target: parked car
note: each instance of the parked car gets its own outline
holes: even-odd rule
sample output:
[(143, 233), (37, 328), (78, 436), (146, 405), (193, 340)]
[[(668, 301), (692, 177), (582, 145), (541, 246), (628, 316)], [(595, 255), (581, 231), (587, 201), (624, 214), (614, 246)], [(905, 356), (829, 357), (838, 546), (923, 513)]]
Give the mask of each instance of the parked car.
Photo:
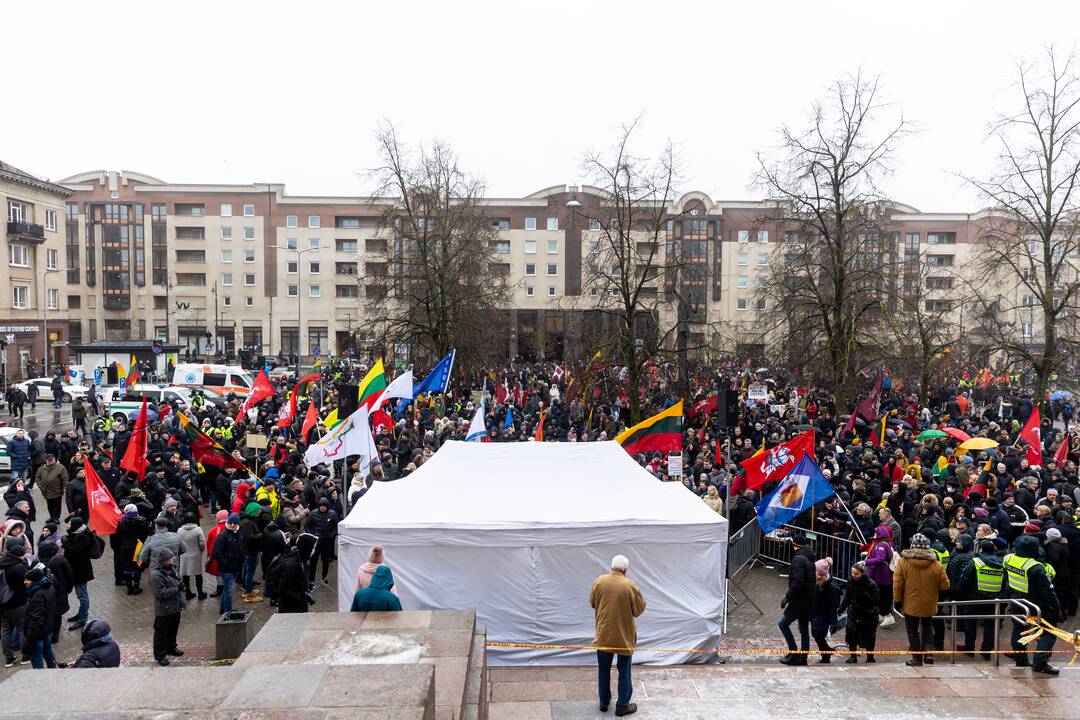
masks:
[(8, 441), (14, 437), (19, 428), (13, 427), (0, 427), (0, 476), (9, 477), (11, 473), (11, 463), (7, 448)]
[(151, 404), (176, 401), (181, 409), (186, 409), (191, 401), (193, 391), (199, 390), (209, 404), (220, 406), (226, 404), (226, 399), (218, 393), (206, 389), (183, 386), (172, 386), (156, 384), (137, 384), (131, 388), (108, 387), (102, 389), (102, 402), (107, 413), (115, 419), (119, 418), (130, 419), (132, 412), (136, 412), (141, 408), (143, 397)]
[(213, 390), (225, 394), (232, 392), (239, 396), (247, 396), (254, 379), (239, 366), (212, 364), (179, 364), (174, 371), (172, 381), (174, 385), (203, 388)]
[[(51, 401), (53, 396), (51, 388), (52, 378), (35, 378), (14, 384), (28, 394), (31, 384), (37, 385), (39, 394), (39, 402)], [(62, 389), (63, 393), (62, 398), (64, 402), (71, 403), (74, 397), (80, 397), (85, 399), (88, 391), (86, 387), (62, 383)]]

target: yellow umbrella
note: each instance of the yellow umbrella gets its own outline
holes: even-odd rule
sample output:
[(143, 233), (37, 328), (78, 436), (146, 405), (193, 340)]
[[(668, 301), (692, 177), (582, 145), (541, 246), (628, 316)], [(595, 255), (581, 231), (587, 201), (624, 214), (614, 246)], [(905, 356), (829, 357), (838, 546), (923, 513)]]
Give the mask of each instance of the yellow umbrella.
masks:
[(982, 450), (999, 447), (999, 443), (988, 438), (980, 437), (975, 437), (963, 442), (963, 443), (958, 446), (959, 449), (968, 450)]

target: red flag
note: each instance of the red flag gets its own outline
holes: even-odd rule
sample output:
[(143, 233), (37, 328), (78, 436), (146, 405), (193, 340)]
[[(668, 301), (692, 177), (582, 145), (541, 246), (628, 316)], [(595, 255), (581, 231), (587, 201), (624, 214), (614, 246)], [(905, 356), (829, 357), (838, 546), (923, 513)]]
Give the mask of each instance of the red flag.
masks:
[(391, 416), (381, 409), (371, 413), (370, 417), (374, 428), (383, 427), (387, 433), (393, 432), (394, 422)]
[(147, 400), (145, 395), (124, 455), (119, 464), (122, 469), (136, 474), (140, 483), (144, 480), (147, 464)]
[(718, 394), (712, 393), (706, 397), (694, 403), (689, 409), (686, 417), (693, 419), (698, 413), (710, 413), (715, 411), (718, 406)]
[(306, 443), (309, 436), (310, 431), (317, 425), (319, 417), (315, 402), (313, 398), (309, 403), (305, 418), (301, 432), (301, 437)]
[(297, 409), (297, 393), (295, 389), (290, 394), (289, 401), (283, 404), (279, 412), (277, 424), (279, 429), (283, 428), (289, 425), (295, 416)]
[(757, 489), (772, 480), (780, 480), (789, 469), (798, 463), (805, 454), (814, 457), (815, 439), (814, 430), (808, 430), (795, 438), (741, 462), (744, 472), (735, 477), (732, 484), (732, 490)]
[(868, 421), (877, 417), (880, 410), (880, 402), (883, 386), (883, 373), (878, 379), (868, 396), (861, 402), (856, 407), (855, 413), (861, 415)]
[(854, 430), (855, 422), (856, 421), (857, 409), (851, 413), (848, 420), (845, 424), (841, 432), (840, 439), (845, 437)]
[(122, 514), (115, 501), (88, 460), (84, 457), (84, 467), (86, 491), (89, 508), (89, 528), (100, 535), (112, 535), (115, 531)]
[(1059, 447), (1053, 457), (1054, 462), (1061, 468), (1063, 468), (1067, 462), (1071, 441), (1069, 434), (1065, 434)]
[(233, 422), (239, 422), (244, 416), (248, 410), (259, 402), (274, 395), (275, 391), (266, 374), (265, 369), (259, 371), (259, 373), (238, 414)]
[(504, 404), (508, 395), (508, 390), (506, 381), (505, 380), (501, 383), (496, 384), (495, 391), (495, 400), (497, 404)]
[(534, 439), (538, 442), (543, 442), (543, 422), (544, 424), (543, 407), (541, 403), (539, 414), (539, 419), (536, 430), (534, 434)]
[(1020, 433), (1019, 438), (1036, 447), (1041, 447), (1041, 434), (1040, 425), (1041, 421), (1039, 408), (1036, 405)]

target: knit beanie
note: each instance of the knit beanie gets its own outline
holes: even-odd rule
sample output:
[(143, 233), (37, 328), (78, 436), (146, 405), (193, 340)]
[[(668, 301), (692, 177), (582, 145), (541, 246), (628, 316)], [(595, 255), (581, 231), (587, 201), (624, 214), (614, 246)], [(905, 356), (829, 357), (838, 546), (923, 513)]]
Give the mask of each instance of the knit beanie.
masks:
[(928, 537), (921, 533), (916, 533), (911, 539), (911, 547), (917, 549), (930, 549), (930, 541)]

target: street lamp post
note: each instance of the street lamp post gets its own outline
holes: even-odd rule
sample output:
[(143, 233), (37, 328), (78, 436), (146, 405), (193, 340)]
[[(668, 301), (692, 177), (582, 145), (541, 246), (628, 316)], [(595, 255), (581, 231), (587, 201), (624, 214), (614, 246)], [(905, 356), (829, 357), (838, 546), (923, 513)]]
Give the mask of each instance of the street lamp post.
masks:
[(170, 313), (171, 309), (170, 292), (173, 286), (167, 273), (162, 283), (166, 293), (166, 300), (165, 304), (166, 314), (166, 330), (164, 344), (169, 344), (170, 340), (170, 330), (171, 326), (170, 321)]
[(50, 344), (48, 332), (47, 314), (48, 310), (48, 292), (47, 281), (50, 274), (59, 273), (60, 269), (46, 269), (42, 279), (43, 291), (43, 321), (44, 343), (44, 376), (47, 377), (52, 373), (50, 371), (51, 367)]
[(295, 254), (297, 263), (297, 330), (296, 365), (295, 369), (297, 378), (300, 378), (300, 359), (302, 346), (301, 342), (302, 328), (301, 323), (302, 303), (300, 281), (301, 255), (316, 251), (320, 248), (314, 248), (310, 247), (305, 249), (293, 248), (277, 245), (273, 245), (274, 248)]

